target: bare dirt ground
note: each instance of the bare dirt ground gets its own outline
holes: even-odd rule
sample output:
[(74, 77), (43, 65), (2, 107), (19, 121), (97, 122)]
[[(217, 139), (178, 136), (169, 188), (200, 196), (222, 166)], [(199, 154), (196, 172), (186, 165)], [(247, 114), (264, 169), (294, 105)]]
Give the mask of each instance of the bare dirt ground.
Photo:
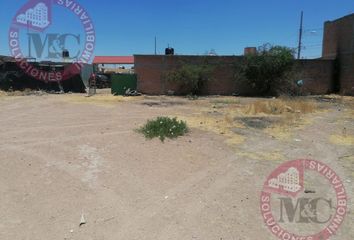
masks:
[[(353, 217), (354, 143), (354, 99), (337, 97), (313, 98), (314, 110), (305, 114), (286, 106), (288, 113), (273, 114), (259, 113), (252, 104), (263, 99), (227, 97), (209, 97), (196, 100), (174, 97), (151, 97), (145, 96), (133, 98), (114, 97), (104, 93), (90, 98), (78, 94), (29, 96), (0, 96), (0, 239), (17, 240), (62, 240), (171, 239), (232, 240), (276, 239), (265, 226), (259, 210), (259, 197), (265, 179), (279, 164), (293, 159), (306, 158), (316, 159), (330, 165), (343, 179), (349, 198), (349, 212), (343, 225), (333, 239), (344, 240), (354, 239)], [(162, 115), (178, 117), (187, 121), (191, 131), (185, 136), (162, 143), (158, 140), (146, 140), (134, 130), (151, 118)], [(79, 226), (82, 214), (87, 224)]]

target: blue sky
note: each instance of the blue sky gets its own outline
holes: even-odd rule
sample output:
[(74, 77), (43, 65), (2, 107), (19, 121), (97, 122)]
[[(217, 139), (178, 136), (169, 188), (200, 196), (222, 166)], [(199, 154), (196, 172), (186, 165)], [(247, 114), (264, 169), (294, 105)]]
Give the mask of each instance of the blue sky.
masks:
[[(84, 6), (94, 21), (97, 37), (95, 55), (118, 55), (149, 54), (154, 52), (154, 37), (157, 36), (158, 52), (163, 53), (168, 44), (174, 47), (177, 54), (202, 54), (214, 48), (218, 55), (239, 55), (243, 53), (243, 48), (247, 46), (258, 46), (267, 42), (296, 48), (300, 14), (302, 9), (304, 13), (304, 58), (320, 57), (324, 21), (335, 19), (354, 12), (354, 0), (250, 0), (246, 1), (226, 0), (131, 0), (127, 1), (115, 0), (75, 0)], [(13, 17), (17, 11), (28, 0), (0, 0), (0, 55), (9, 55), (7, 32)], [(58, 7), (58, 11), (55, 11), (57, 31), (82, 34), (79, 24), (75, 18), (68, 10)]]

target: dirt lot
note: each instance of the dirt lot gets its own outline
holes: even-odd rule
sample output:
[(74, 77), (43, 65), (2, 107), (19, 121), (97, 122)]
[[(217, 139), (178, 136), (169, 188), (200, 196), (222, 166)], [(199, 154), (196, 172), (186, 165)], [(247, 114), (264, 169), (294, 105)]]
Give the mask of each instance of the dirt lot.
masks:
[[(354, 150), (354, 98), (331, 96), (306, 99), (311, 104), (305, 106), (287, 103), (282, 108), (270, 106), (272, 112), (262, 111), (261, 102), (278, 100), (228, 97), (212, 97), (193, 100), (176, 97), (151, 97), (145, 96), (133, 98), (115, 97), (103, 93), (89, 98), (79, 94), (60, 95), (0, 96), (0, 137), (0, 239), (17, 240), (64, 240), (169, 239), (232, 240), (276, 239), (265, 226), (259, 208), (259, 197), (265, 179), (281, 163), (298, 158), (311, 158), (327, 163), (343, 179), (349, 198), (349, 212), (344, 223), (333, 239), (344, 240), (354, 239), (353, 212)], [(162, 143), (158, 140), (146, 140), (134, 130), (151, 118), (162, 115), (177, 117), (186, 121), (192, 131), (185, 136)], [(86, 224), (78, 225), (83, 214)]]

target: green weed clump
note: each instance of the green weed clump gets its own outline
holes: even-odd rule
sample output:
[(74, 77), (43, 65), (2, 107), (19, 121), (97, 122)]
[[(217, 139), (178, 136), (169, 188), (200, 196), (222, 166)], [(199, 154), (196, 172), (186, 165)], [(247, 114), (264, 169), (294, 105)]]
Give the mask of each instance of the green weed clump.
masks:
[(161, 117), (157, 117), (156, 119), (152, 120), (148, 120), (146, 124), (137, 130), (141, 133), (148, 139), (152, 139), (158, 137), (162, 142), (166, 139), (164, 138), (169, 138), (171, 139), (176, 138), (180, 136), (182, 136), (188, 132), (188, 128), (186, 122), (182, 121), (178, 121), (177, 118)]

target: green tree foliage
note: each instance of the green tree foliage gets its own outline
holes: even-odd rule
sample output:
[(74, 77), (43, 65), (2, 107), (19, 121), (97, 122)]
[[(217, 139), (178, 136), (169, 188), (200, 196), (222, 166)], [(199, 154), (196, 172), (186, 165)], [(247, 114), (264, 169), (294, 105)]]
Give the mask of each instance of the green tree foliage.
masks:
[(277, 95), (287, 93), (291, 88), (294, 72), (293, 70), (295, 61), (293, 49), (281, 46), (273, 46), (269, 44), (266, 44), (258, 48), (257, 54), (246, 55), (242, 63), (237, 65), (235, 76), (237, 80), (245, 81), (258, 95)]

